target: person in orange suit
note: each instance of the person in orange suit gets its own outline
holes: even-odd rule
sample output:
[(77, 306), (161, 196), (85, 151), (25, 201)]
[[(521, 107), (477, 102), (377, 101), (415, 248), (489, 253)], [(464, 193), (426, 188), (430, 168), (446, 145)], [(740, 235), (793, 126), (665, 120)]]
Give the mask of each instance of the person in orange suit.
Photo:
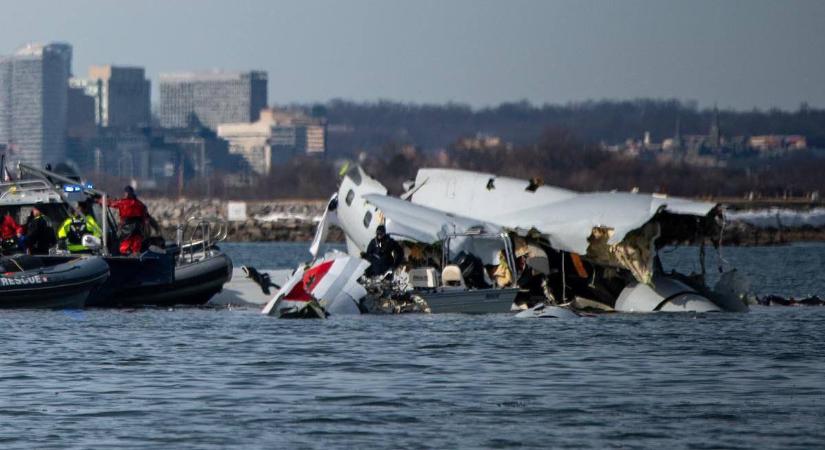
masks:
[(10, 211), (6, 211), (0, 225), (0, 239), (2, 242), (2, 247), (3, 251), (15, 251), (19, 250), (19, 242), (24, 232), (23, 227), (18, 224), (12, 215)]
[(122, 255), (138, 255), (140, 254), (146, 228), (147, 224), (157, 231), (159, 231), (159, 226), (155, 220), (149, 215), (146, 205), (138, 199), (133, 188), (127, 185), (124, 189), (124, 198), (113, 201), (109, 206), (118, 210), (120, 218), (120, 229), (119, 236), (121, 240), (119, 250)]

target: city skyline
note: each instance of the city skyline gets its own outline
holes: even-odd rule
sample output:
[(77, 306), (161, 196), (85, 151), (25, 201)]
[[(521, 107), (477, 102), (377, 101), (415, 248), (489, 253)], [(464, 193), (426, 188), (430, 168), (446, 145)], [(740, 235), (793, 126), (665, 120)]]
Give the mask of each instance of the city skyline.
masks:
[(0, 56), (0, 143), (10, 151), (10, 159), (38, 166), (51, 162), (62, 161), (65, 157), (69, 86), (68, 82), (72, 56), (72, 47), (65, 43), (49, 43), (40, 45), (29, 45), (16, 50), (11, 56)]
[[(819, 53), (825, 46), (825, 34), (818, 31), (818, 24), (825, 15), (825, 3), (812, 1), (653, 2), (640, 0), (617, 3), (594, 1), (572, 2), (427, 2), (411, 4), (395, 2), (329, 2), (277, 3), (252, 0), (238, 4), (218, 1), (144, 2), (134, 4), (86, 0), (69, 4), (43, 0), (28, 4), (8, 4), (0, 20), (0, 46), (6, 54), (28, 42), (68, 42), (75, 48), (73, 71), (81, 75), (88, 66), (105, 64), (146, 67), (147, 77), (157, 84), (161, 72), (212, 70), (267, 70), (271, 103), (320, 103), (335, 98), (369, 101), (384, 99), (422, 103), (459, 102), (481, 107), (525, 99), (535, 104), (572, 102), (592, 99), (671, 98), (697, 101), (701, 107), (795, 109), (802, 103), (825, 108), (825, 87), (818, 80), (825, 67)], [(158, 89), (153, 89), (153, 103), (158, 103)], [(83, 13), (93, 8), (95, 16)]]

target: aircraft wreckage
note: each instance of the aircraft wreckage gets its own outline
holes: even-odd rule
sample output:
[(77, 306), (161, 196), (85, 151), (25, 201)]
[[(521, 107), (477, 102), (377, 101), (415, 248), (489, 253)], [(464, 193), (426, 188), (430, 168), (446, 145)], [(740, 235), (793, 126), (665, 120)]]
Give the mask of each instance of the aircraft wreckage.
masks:
[[(331, 198), (309, 252), (316, 258), (298, 268), (262, 311), (282, 317), (323, 317), (342, 314), (420, 312), (490, 313), (520, 311), (518, 317), (577, 317), (583, 312), (683, 312), (748, 311), (735, 289), (736, 271), (725, 272), (713, 290), (705, 284), (704, 260), (700, 274), (683, 274), (663, 268), (657, 252), (668, 245), (701, 245), (700, 260), (707, 242), (718, 248), (724, 219), (719, 205), (659, 195), (622, 192), (584, 193), (543, 185), (537, 180), (528, 181), (482, 173), (448, 169), (421, 169), (400, 197), (390, 196), (382, 184), (356, 166), (346, 170), (337, 192)], [(364, 253), (380, 224), (404, 251), (404, 259), (392, 272), (372, 273), (370, 257)], [(347, 252), (317, 253), (333, 224), (345, 232)]]

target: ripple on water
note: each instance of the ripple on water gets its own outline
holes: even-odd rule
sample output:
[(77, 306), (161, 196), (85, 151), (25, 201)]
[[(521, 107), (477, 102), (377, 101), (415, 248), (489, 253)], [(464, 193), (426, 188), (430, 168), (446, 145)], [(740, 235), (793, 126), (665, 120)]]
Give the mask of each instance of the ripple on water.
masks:
[[(460, 315), (347, 318), (325, 321), (281, 321), (261, 316), (255, 309), (223, 310), (183, 309), (92, 310), (67, 315), (59, 311), (5, 311), (0, 314), (0, 423), (0, 446), (7, 448), (89, 447), (256, 448), (289, 447), (359, 448), (481, 447), (630, 448), (815, 448), (825, 441), (825, 398), (823, 337), (825, 308), (756, 308), (749, 314), (647, 315), (607, 315), (575, 321), (514, 320), (509, 315), (467, 316)], [(792, 274), (781, 263), (749, 267), (761, 286), (789, 296), (804, 289), (824, 293), (823, 281)], [(796, 261), (810, 261), (824, 246), (728, 251), (729, 259), (772, 261), (788, 251)], [(227, 245), (242, 260), (287, 251), (278, 265), (292, 265), (305, 249), (295, 246), (248, 247)]]

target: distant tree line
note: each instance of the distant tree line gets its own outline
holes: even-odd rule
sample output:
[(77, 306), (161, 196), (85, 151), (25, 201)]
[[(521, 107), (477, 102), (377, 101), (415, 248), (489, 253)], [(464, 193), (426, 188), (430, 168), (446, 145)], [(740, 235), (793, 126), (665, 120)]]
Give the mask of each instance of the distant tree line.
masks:
[[(674, 100), (640, 100), (629, 101), (598, 101), (561, 105), (534, 106), (526, 102), (506, 103), (492, 108), (474, 109), (462, 104), (421, 105), (392, 102), (360, 103), (338, 100), (313, 106), (292, 105), (328, 119), (328, 156), (324, 159), (301, 157), (274, 168), (268, 176), (250, 179), (247, 185), (227, 185), (225, 175), (217, 173), (209, 180), (199, 180), (157, 190), (160, 195), (178, 192), (190, 197), (209, 196), (228, 198), (326, 198), (337, 189), (339, 166), (343, 160), (358, 161), (394, 193), (400, 193), (402, 182), (413, 179), (419, 167), (453, 167), (524, 178), (539, 177), (547, 184), (585, 191), (638, 188), (642, 191), (694, 197), (707, 196), (743, 196), (751, 192), (764, 196), (802, 196), (814, 191), (825, 193), (825, 150), (796, 151), (784, 158), (756, 160), (745, 167), (717, 168), (696, 167), (677, 162), (663, 163), (630, 158), (602, 150), (601, 142), (619, 142), (630, 137), (639, 138), (648, 130), (656, 141), (673, 136), (678, 119), (682, 134), (706, 134), (712, 121), (713, 109), (700, 109), (693, 103)], [(825, 148), (825, 110), (802, 106), (796, 111), (766, 110), (718, 112), (723, 135), (800, 134), (807, 136), (809, 147)], [(457, 139), (481, 133), (499, 136), (510, 145), (468, 151), (456, 145)]]
[[(676, 100), (637, 99), (625, 101), (591, 101), (561, 105), (533, 105), (526, 101), (502, 104), (495, 107), (474, 109), (466, 105), (451, 103), (443, 105), (413, 104), (385, 101), (366, 103), (337, 100), (309, 107), (313, 114), (326, 116), (332, 127), (329, 137), (329, 152), (335, 156), (347, 156), (362, 151), (372, 153), (379, 152), (389, 142), (414, 145), (425, 150), (446, 148), (458, 139), (481, 132), (495, 135), (517, 146), (536, 143), (547, 127), (567, 129), (580, 140), (587, 142), (621, 142), (628, 138), (641, 138), (646, 131), (657, 141), (674, 136), (678, 120), (683, 134), (707, 134), (712, 120), (713, 108), (698, 109), (696, 103)], [(811, 108), (803, 103), (796, 112), (775, 109), (745, 111), (719, 110), (722, 133), (728, 136), (775, 134), (801, 134), (807, 136), (809, 146), (825, 148), (825, 110)]]
[[(818, 151), (800, 151), (789, 157), (763, 161), (748, 167), (728, 168), (706, 168), (677, 163), (660, 164), (656, 162), (630, 158), (602, 150), (599, 146), (581, 141), (568, 130), (561, 128), (548, 128), (534, 144), (508, 148), (503, 147), (480, 150), (465, 150), (453, 148), (438, 152), (409, 151), (411, 147), (394, 143), (385, 144), (378, 153), (350, 161), (362, 164), (367, 172), (379, 179), (395, 194), (402, 192), (402, 183), (413, 178), (420, 167), (446, 167), (479, 171), (526, 179), (537, 177), (547, 184), (583, 191), (602, 190), (630, 190), (637, 188), (644, 192), (656, 192), (692, 197), (744, 196), (751, 192), (767, 197), (784, 196), (804, 196), (814, 191), (825, 192), (825, 157)], [(176, 186), (162, 188), (148, 195), (174, 195), (179, 192), (184, 196), (253, 199), (300, 198), (314, 199), (327, 198), (337, 190), (341, 160), (302, 157), (275, 167), (269, 176), (252, 179), (248, 186), (235, 187), (224, 184), (227, 174), (215, 174), (210, 181), (197, 180)], [(118, 192), (125, 180), (112, 180), (98, 178), (113, 191)]]
[(399, 193), (403, 182), (414, 178), (418, 167), (452, 167), (526, 179), (537, 177), (547, 184), (582, 191), (630, 190), (637, 188), (644, 192), (656, 192), (689, 197), (734, 197), (746, 195), (751, 192), (765, 197), (788, 196), (803, 196), (815, 191), (825, 192), (825, 158), (819, 151), (800, 151), (789, 157), (763, 161), (748, 167), (727, 168), (698, 167), (680, 163), (661, 164), (654, 161), (627, 158), (615, 153), (604, 151), (599, 146), (581, 141), (571, 131), (561, 128), (547, 128), (535, 144), (510, 148), (498, 148), (479, 150), (466, 150), (452, 149), (441, 154), (413, 153), (387, 147), (388, 153), (371, 157), (364, 162), (365, 168), (387, 185), (392, 192)]

